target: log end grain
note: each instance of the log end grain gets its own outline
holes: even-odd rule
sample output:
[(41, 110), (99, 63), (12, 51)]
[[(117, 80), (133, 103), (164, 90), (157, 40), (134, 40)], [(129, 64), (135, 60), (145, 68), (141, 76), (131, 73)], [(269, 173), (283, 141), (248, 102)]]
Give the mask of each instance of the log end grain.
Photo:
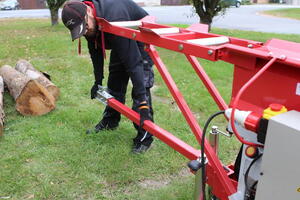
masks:
[(36, 116), (45, 114), (55, 109), (55, 100), (53, 96), (42, 86), (36, 81), (34, 80), (30, 80), (25, 87), (22, 92), (16, 100), (16, 109), (23, 115), (32, 116)]
[(55, 98), (53, 99), (58, 100), (58, 98), (60, 94), (60, 92), (59, 88), (54, 85), (51, 85), (45, 88), (49, 91), (49, 93)]

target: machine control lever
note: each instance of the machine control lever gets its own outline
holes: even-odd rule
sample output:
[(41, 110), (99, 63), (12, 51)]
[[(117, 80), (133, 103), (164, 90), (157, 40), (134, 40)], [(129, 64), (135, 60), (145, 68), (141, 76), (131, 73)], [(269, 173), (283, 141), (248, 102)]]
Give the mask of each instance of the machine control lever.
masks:
[(232, 135), (232, 134), (224, 132), (218, 129), (218, 126), (212, 126), (211, 129), (210, 134), (214, 135), (218, 135), (221, 134), (227, 136), (227, 137), (231, 137)]

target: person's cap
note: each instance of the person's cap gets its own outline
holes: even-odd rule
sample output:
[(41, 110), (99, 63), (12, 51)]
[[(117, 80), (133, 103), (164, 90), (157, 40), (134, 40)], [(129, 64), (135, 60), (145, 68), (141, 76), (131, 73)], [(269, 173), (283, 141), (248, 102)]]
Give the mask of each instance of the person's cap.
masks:
[(83, 3), (80, 1), (68, 1), (64, 6), (62, 12), (62, 20), (65, 26), (70, 30), (72, 39), (73, 41), (78, 38), (79, 38), (85, 34), (86, 30), (86, 22), (85, 17), (87, 13), (87, 6)]

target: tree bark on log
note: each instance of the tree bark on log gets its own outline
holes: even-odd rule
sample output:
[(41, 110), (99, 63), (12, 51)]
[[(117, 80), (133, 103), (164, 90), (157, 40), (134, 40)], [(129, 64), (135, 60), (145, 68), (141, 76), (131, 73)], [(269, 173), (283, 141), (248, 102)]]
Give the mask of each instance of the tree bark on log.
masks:
[(45, 114), (49, 112), (55, 108), (55, 100), (53, 96), (40, 84), (36, 80), (32, 80), (28, 77), (20, 72), (17, 71), (9, 65), (5, 65), (0, 68), (0, 74), (3, 78), (5, 83), (8, 87), (10, 93), (16, 101), (16, 110), (20, 112), (23, 115), (41, 115)]
[(0, 75), (0, 136), (4, 135), (3, 134), (4, 121), (5, 115), (3, 108), (3, 101), (4, 85), (3, 79)]
[(16, 65), (15, 69), (20, 72), (26, 75), (33, 80), (35, 80), (43, 86), (48, 90), (50, 94), (52, 94), (55, 99), (57, 100), (59, 96), (60, 92), (58, 87), (54, 84), (39, 71), (35, 69), (32, 65), (32, 64), (25, 60), (19, 60)]

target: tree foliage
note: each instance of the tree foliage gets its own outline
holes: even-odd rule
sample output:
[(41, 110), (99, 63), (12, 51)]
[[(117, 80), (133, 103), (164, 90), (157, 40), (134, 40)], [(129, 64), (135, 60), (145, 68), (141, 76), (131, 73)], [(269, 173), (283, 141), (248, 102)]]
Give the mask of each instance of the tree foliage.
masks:
[(220, 13), (224, 13), (226, 8), (230, 6), (224, 2), (226, 1), (222, 0), (191, 0), (191, 2), (193, 5), (196, 13), (197, 13), (200, 18), (200, 23), (206, 24), (209, 25), (210, 28), (212, 23), (213, 17), (214, 17)]
[(67, 1), (65, 0), (47, 0), (47, 4), (49, 8), (51, 16), (51, 22), (52, 26), (58, 24), (58, 11), (61, 6)]

